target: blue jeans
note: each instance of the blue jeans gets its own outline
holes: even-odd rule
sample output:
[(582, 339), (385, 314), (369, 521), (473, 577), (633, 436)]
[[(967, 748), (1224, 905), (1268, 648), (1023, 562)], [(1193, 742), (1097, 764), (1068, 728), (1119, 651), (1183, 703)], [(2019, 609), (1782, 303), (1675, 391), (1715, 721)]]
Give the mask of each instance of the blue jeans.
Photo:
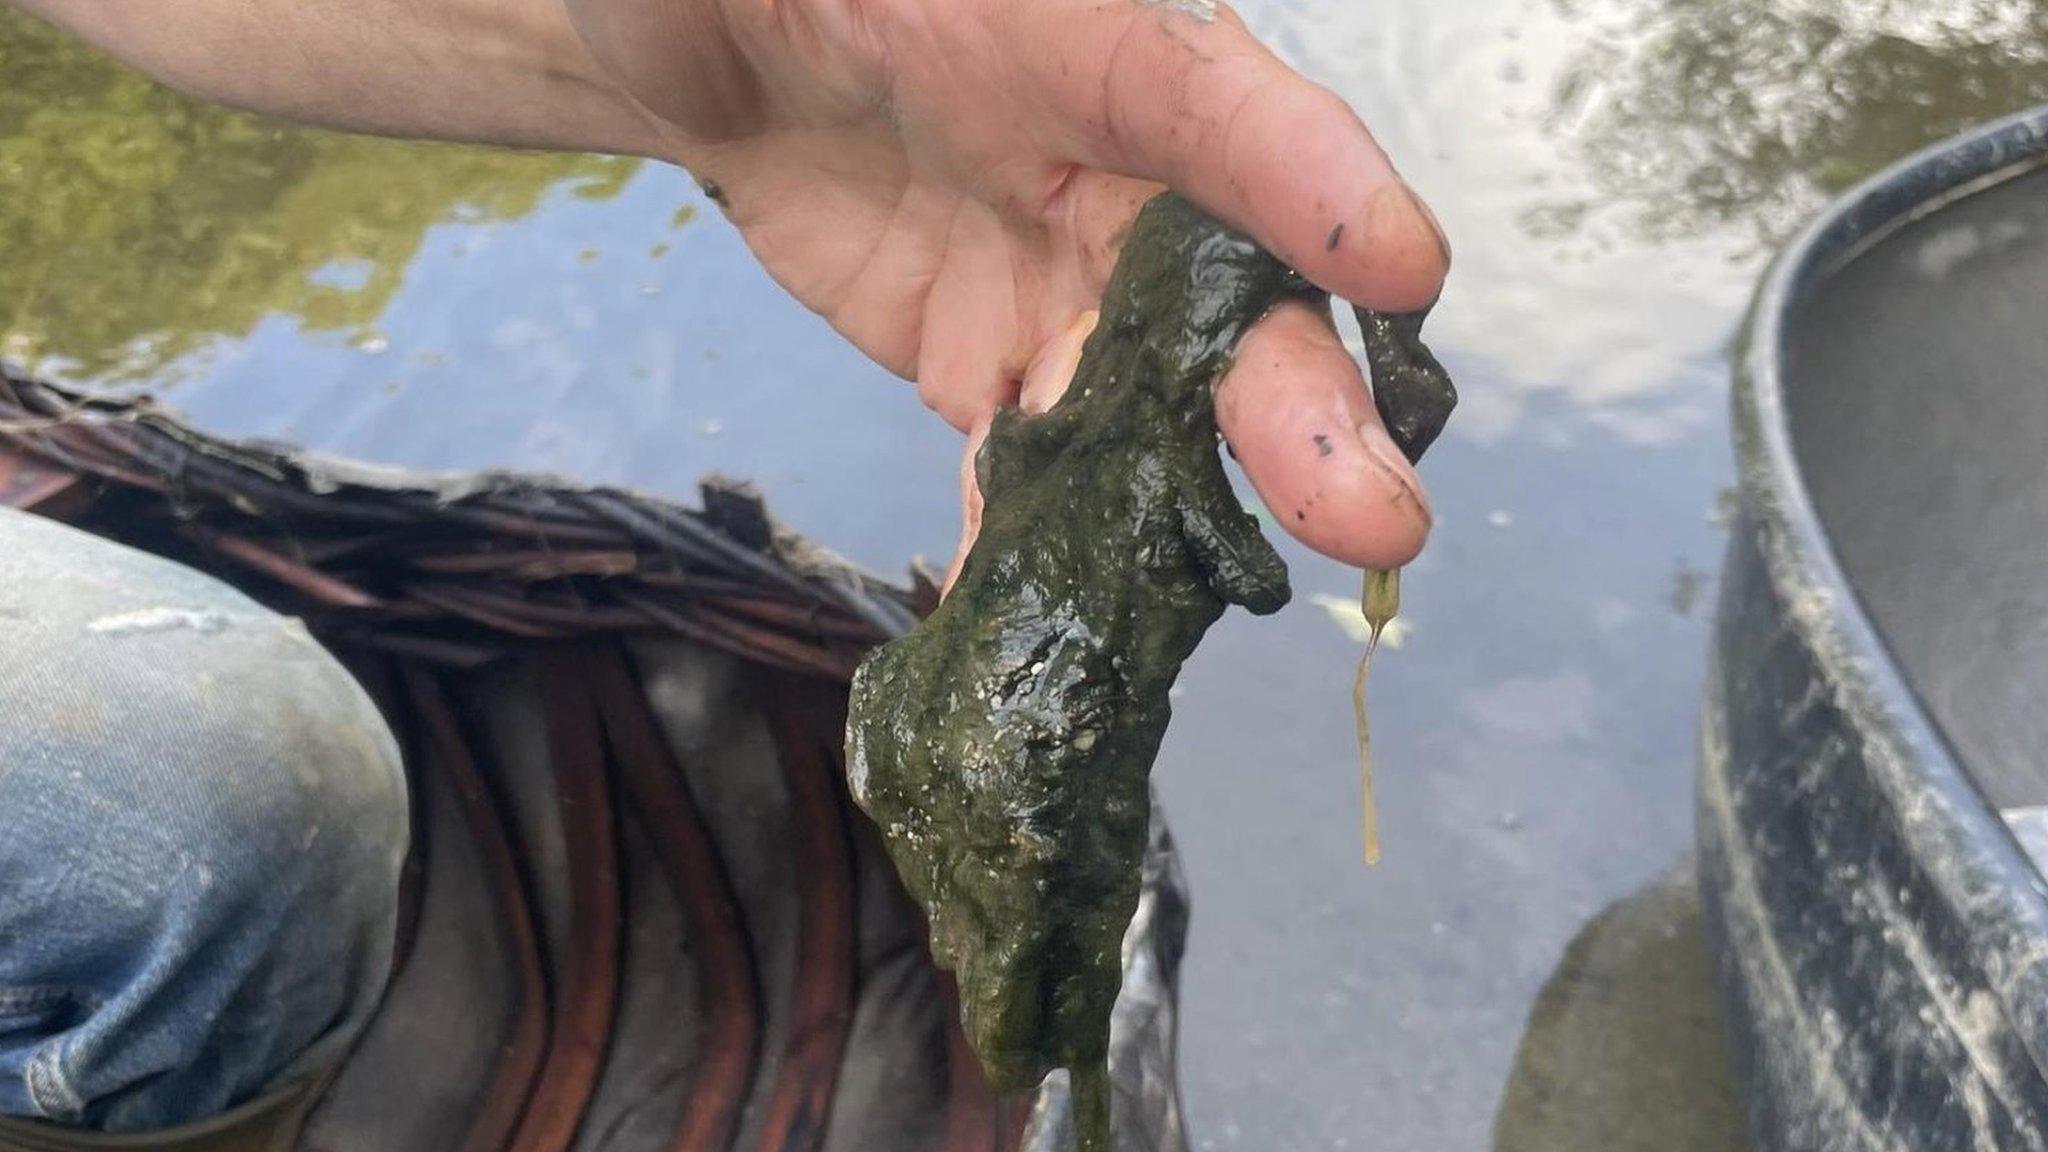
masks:
[(205, 575), (51, 522), (0, 507), (0, 1113), (116, 1132), (162, 1128), (209, 1116), (334, 1061), (373, 1011), (388, 972), (409, 817), (395, 741), (359, 686), (302, 628)]

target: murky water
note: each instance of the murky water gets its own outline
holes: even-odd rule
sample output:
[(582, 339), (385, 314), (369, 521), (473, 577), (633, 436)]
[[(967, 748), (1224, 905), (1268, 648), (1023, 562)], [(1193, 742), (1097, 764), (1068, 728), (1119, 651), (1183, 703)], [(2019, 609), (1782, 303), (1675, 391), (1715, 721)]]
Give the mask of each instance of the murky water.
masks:
[[(1468, 400), (1425, 469), (1441, 519), (1431, 550), (1405, 583), (1408, 633), (1375, 670), (1375, 728), (1387, 862), (1359, 866), (1348, 686), (1357, 647), (1329, 603), (1350, 599), (1356, 576), (1291, 547), (1298, 603), (1271, 622), (1230, 617), (1189, 669), (1159, 775), (1197, 888), (1196, 936), (1187, 974), (1186, 1090), (1195, 1142), (1203, 1149), (1739, 1150), (1741, 1138), (1686, 871), (1692, 739), (1729, 467), (1723, 361), (1746, 294), (1773, 244), (1834, 189), (1959, 126), (2048, 99), (2048, 10), (2020, 0), (1384, 0), (1250, 0), (1240, 8), (1293, 61), (1355, 102), (1450, 226), (1458, 263), (1433, 331)], [(954, 531), (955, 436), (772, 286), (682, 173), (634, 162), (393, 144), (282, 129), (173, 98), (16, 16), (0, 19), (0, 352), (63, 377), (159, 390), (207, 426), (423, 467), (531, 467), (686, 496), (705, 470), (756, 477), (794, 526), (878, 569), (948, 552)]]

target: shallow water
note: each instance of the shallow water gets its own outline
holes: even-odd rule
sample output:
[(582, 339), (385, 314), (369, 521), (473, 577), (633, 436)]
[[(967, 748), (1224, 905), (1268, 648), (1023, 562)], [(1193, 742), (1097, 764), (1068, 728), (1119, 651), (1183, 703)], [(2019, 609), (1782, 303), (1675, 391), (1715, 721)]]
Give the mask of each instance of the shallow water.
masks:
[[(1432, 332), (1468, 400), (1425, 468), (1441, 522), (1429, 552), (1407, 579), (1404, 643), (1380, 655), (1373, 691), (1386, 863), (1360, 866), (1348, 686), (1358, 647), (1327, 603), (1355, 595), (1356, 576), (1291, 547), (1298, 603), (1270, 622), (1229, 617), (1187, 671), (1159, 776), (1191, 868), (1198, 909), (1187, 975), (1186, 1093), (1195, 1145), (1205, 1149), (1739, 1149), (1741, 1141), (1686, 873), (1694, 725), (1730, 469), (1723, 362), (1745, 297), (1771, 247), (1831, 191), (1952, 128), (2048, 98), (2048, 19), (2032, 3), (1862, 0), (1250, 0), (1244, 15), (1295, 63), (1352, 99), (1450, 227), (1458, 263)], [(292, 130), (184, 103), (15, 16), (0, 22), (0, 352), (60, 376), (160, 391), (208, 427), (430, 468), (517, 465), (687, 496), (705, 470), (755, 477), (793, 526), (885, 572), (950, 549), (956, 437), (770, 284), (683, 174), (650, 164), (374, 142)]]

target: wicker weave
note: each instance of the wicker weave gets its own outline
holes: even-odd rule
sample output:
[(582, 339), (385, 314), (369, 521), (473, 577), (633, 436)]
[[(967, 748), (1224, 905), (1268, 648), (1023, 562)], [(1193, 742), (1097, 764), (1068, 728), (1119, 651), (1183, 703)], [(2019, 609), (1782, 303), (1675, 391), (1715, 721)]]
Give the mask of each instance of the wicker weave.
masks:
[(775, 667), (844, 681), (867, 648), (909, 627), (934, 597), (928, 579), (915, 577), (916, 591), (894, 588), (777, 529), (747, 485), (709, 479), (700, 510), (626, 491), (501, 472), (439, 478), (204, 436), (149, 399), (105, 401), (0, 371), (0, 441), (50, 468), (0, 471), (0, 501), (34, 483), (50, 489), (41, 499), (65, 502), (65, 519), (224, 577), (281, 611), (304, 618), (329, 643), (374, 648), (466, 667), (502, 654), (510, 642), (650, 632), (676, 634)]
[[(703, 1029), (713, 1056), (672, 1089), (682, 1110), (665, 1152), (822, 1152), (848, 1060), (874, 1058), (848, 1047), (858, 1007), (921, 985), (856, 973), (861, 936), (892, 914), (915, 926), (896, 951), (929, 975), (928, 993), (879, 1014), (932, 1019), (931, 1079), (942, 1086), (935, 1145), (944, 1152), (1050, 1152), (1071, 1139), (1063, 1077), (1019, 1098), (996, 1098), (960, 1032), (947, 981), (931, 969), (920, 918), (886, 870), (874, 833), (845, 796), (841, 742), (847, 683), (862, 656), (936, 607), (938, 590), (922, 571), (897, 588), (777, 528), (750, 486), (711, 478), (697, 509), (631, 492), (512, 472), (435, 477), (199, 434), (152, 400), (95, 397), (0, 370), (0, 505), (31, 510), (210, 573), (305, 624), (355, 672), (399, 732), (422, 811), (478, 846), (488, 907), (475, 908), (523, 990), (475, 1108), (434, 1152), (572, 1152), (606, 1069), (621, 981), (648, 965), (621, 957), (618, 942), (631, 917), (617, 868), (631, 859), (618, 823), (639, 824), (695, 943), (657, 963), (690, 963), (715, 1009), (675, 1030)], [(631, 651), (681, 637), (768, 671), (745, 706), (769, 724), (788, 797), (788, 842), (753, 847), (793, 855), (798, 928), (782, 1034), (772, 1034), (759, 1007), (769, 989), (688, 764), (657, 733), (656, 706)], [(1122, 1147), (1185, 1152), (1174, 1069), (1178, 962), (1185, 943), (1186, 901), (1171, 840), (1156, 819), (1111, 1053)], [(567, 853), (550, 863), (506, 822), (509, 753), (483, 737), (491, 711), (537, 713)], [(365, 1072), (372, 1109), (405, 1113), (415, 1102), (380, 1098), (374, 1058), (383, 1015), (327, 1103), (362, 1101), (349, 1076)], [(420, 824), (402, 912), (402, 941), (417, 939), (432, 838)], [(385, 1013), (396, 1020), (409, 994), (438, 996), (430, 965), (401, 966)], [(480, 700), (478, 688), (511, 668), (539, 695)], [(564, 893), (568, 939), (544, 940), (543, 897)], [(755, 1053), (781, 1052), (772, 1082), (754, 1078)], [(317, 1141), (300, 1152), (389, 1152)], [(558, 874), (559, 884), (535, 884), (537, 869)]]

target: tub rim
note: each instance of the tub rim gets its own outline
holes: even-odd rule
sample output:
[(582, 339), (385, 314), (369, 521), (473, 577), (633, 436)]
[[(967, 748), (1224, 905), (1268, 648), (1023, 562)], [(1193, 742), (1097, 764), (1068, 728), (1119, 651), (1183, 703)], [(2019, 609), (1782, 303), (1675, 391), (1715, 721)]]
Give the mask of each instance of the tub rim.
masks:
[(2007, 1014), (2023, 1025), (2024, 1042), (2037, 1065), (2048, 1068), (2048, 885), (1923, 704), (1848, 578), (1815, 505), (1800, 465), (1786, 403), (1787, 334), (1804, 304), (1839, 270), (1901, 228), (1950, 204), (2048, 165), (2048, 104), (1973, 128), (1902, 159), (1839, 197), (1784, 248), (1761, 280), (1742, 330), (1733, 364), (1733, 426), (1743, 518), (1736, 530), (1753, 533), (1784, 624), (1806, 651), (1856, 743), (1871, 783), (1904, 840), (1919, 847), (1913, 863), (1945, 904), (1969, 912), (1960, 918)]

